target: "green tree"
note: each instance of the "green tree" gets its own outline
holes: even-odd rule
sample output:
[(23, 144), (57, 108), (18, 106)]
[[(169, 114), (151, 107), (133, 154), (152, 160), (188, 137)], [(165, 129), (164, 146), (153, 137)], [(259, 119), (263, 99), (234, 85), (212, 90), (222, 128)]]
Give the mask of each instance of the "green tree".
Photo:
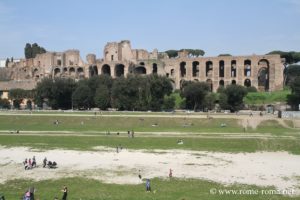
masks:
[(11, 89), (9, 92), (9, 100), (10, 98), (13, 102), (13, 104), (14, 108), (19, 109), (20, 109), (20, 105), (27, 96), (27, 91), (22, 89), (16, 88), (18, 89)]
[[(225, 93), (226, 97), (225, 99), (224, 96), (222, 96), (223, 99), (221, 100), (223, 101), (226, 99), (227, 99), (227, 101), (225, 102), (222, 102), (222, 106), (226, 105), (226, 107), (221, 107), (224, 109), (228, 109), (232, 112), (238, 111), (239, 110), (243, 108), (243, 98), (247, 95), (247, 91), (245, 87), (238, 85), (228, 85), (224, 91), (224, 95)], [(219, 97), (221, 98), (221, 96)]]
[(267, 55), (274, 54), (278, 54), (282, 57), (280, 58), (284, 58), (286, 63), (288, 64), (292, 64), (296, 63), (300, 61), (300, 52), (290, 51), (288, 52), (276, 50), (277, 51), (272, 51), (267, 54)]
[(43, 103), (45, 103), (53, 109), (70, 109), (72, 106), (72, 95), (76, 85), (74, 80), (72, 79), (62, 79), (58, 78), (53, 80), (48, 78), (44, 78), (41, 82), (38, 83), (36, 88), (35, 91), (35, 101), (38, 106), (41, 107), (43, 106)]
[(50, 78), (45, 78), (40, 82), (38, 82), (36, 87), (35, 90), (36, 91), (35, 94), (34, 101), (38, 107), (42, 108), (43, 107), (43, 103), (47, 103), (49, 106), (49, 102), (53, 97), (52, 92), (52, 88), (54, 84), (54, 81)]
[(220, 108), (225, 110), (228, 109), (229, 105), (228, 107), (228, 99), (226, 94), (224, 93), (226, 92), (223, 92), (219, 94), (219, 104)]
[(204, 99), (204, 107), (208, 109), (209, 110), (213, 110), (215, 107), (217, 97), (218, 96), (214, 93), (211, 92), (207, 94)]
[(167, 94), (164, 98), (163, 105), (163, 109), (168, 111), (169, 110), (173, 110), (175, 106), (175, 97), (171, 95), (168, 96)]
[(290, 95), (288, 95), (287, 99), (287, 103), (291, 106), (293, 110), (299, 110), (300, 98), (300, 76), (299, 76), (297, 77), (296, 77), (290, 85), (292, 91)]
[(72, 103), (74, 108), (83, 109), (89, 109), (91, 104), (91, 93), (92, 93), (90, 88), (85, 84), (82, 84), (78, 85), (72, 95)]
[(105, 75), (101, 75), (99, 76), (94, 76), (86, 80), (82, 80), (85, 82), (87, 82), (88, 86), (91, 90), (91, 98), (92, 100), (91, 105), (92, 107), (96, 106), (95, 102), (94, 102), (96, 90), (98, 89), (98, 87), (103, 85), (107, 87), (110, 93), (111, 91), (112, 86), (113, 82), (113, 78), (112, 80), (111, 76)]
[(1, 99), (0, 97), (0, 108), (3, 109), (10, 109), (10, 103), (8, 99)]
[(35, 58), (37, 54), (45, 53), (47, 51), (42, 47), (40, 47), (37, 43), (33, 43), (32, 45), (28, 43), (25, 46), (24, 53), (25, 51), (25, 58), (27, 59), (31, 58)]
[(298, 63), (300, 60), (300, 52), (290, 51), (288, 52), (276, 50), (268, 53), (269, 55), (272, 54), (278, 54), (283, 58), (285, 59), (284, 70), (283, 72), (284, 76), (284, 83), (285, 85), (288, 84), (289, 75), (288, 70), (289, 72), (289, 65), (296, 63)]
[(130, 76), (126, 78), (122, 77), (120, 77), (115, 80), (113, 85), (112, 88), (112, 101), (113, 107), (114, 107), (120, 110), (131, 110), (135, 109), (135, 106), (134, 106), (137, 101), (138, 97), (138, 88), (136, 84), (129, 83), (133, 81), (131, 81), (129, 80), (131, 76)]
[(227, 53), (223, 54), (220, 54), (218, 55), (219, 57), (224, 56), (233, 56), (230, 54), (225, 54)]
[(257, 91), (256, 87), (252, 86), (246, 88), (248, 93), (253, 92), (251, 93), (256, 92), (257, 92)]
[[(146, 81), (145, 86), (146, 86), (145, 90), (146, 98), (149, 100), (145, 102), (148, 104), (149, 102), (149, 108), (147, 108), (154, 111), (158, 111), (162, 109), (162, 107), (164, 100), (164, 96), (166, 95), (170, 95), (172, 92), (172, 85), (170, 80), (166, 77), (155, 75), (150, 75)], [(150, 87), (149, 89), (147, 88)]]
[(168, 57), (170, 58), (174, 58), (178, 56), (178, 50), (168, 50), (164, 52), (167, 53)]
[(25, 58), (27, 59), (32, 58), (32, 54), (33, 56), (32, 51), (32, 47), (30, 43), (27, 43), (25, 46), (24, 53), (25, 51)]
[(102, 110), (107, 110), (105, 109), (109, 108), (110, 104), (110, 92), (106, 85), (99, 85), (97, 89), (94, 97), (94, 101), (97, 107), (101, 109)]
[(8, 67), (9, 62), (10, 62), (9, 58), (7, 58), (5, 63), (5, 67)]
[(183, 87), (182, 92), (182, 96), (186, 98), (186, 108), (191, 109), (192, 109), (195, 111), (201, 107), (202, 106), (203, 106), (205, 96), (207, 95), (210, 89), (209, 85), (205, 82), (192, 82)]
[(202, 50), (200, 49), (180, 49), (182, 50), (178, 50), (180, 51), (178, 52), (187, 51), (189, 55), (196, 57), (202, 56), (206, 53)]
[(300, 76), (300, 65), (299, 65), (293, 64), (295, 65), (290, 65), (287, 67), (285, 72), (286, 76), (286, 82), (284, 82), (288, 85), (291, 82), (293, 82), (295, 78)]

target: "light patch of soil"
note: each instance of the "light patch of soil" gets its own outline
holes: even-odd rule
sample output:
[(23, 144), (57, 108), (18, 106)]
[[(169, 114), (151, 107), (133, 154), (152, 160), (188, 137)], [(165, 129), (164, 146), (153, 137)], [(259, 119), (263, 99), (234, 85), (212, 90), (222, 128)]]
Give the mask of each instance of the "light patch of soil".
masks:
[[(189, 178), (210, 180), (224, 184), (248, 184), (262, 186), (274, 186), (278, 189), (295, 189), (296, 195), (300, 195), (300, 180), (294, 177), (300, 177), (300, 156), (288, 154), (287, 152), (272, 152), (238, 153), (235, 154), (227, 153), (178, 150), (154, 150), (150, 152), (146, 150), (129, 150), (123, 149), (120, 153), (116, 153), (116, 149), (103, 147), (97, 147), (98, 151), (85, 151), (63, 150), (58, 149), (41, 152), (34, 152), (28, 148), (23, 147), (7, 148), (0, 146), (0, 183), (4, 183), (9, 180), (18, 179), (32, 179), (36, 181), (50, 179), (57, 179), (78, 176), (96, 179), (107, 183), (126, 184), (138, 184), (143, 182), (138, 177), (139, 169), (143, 178), (168, 178), (169, 169), (173, 169), (173, 176), (179, 178)], [(22, 162), (25, 158), (31, 158), (35, 156), (39, 166), (31, 170), (24, 170)], [(41, 168), (43, 158), (45, 157), (49, 160), (58, 162), (58, 168), (55, 169)]]

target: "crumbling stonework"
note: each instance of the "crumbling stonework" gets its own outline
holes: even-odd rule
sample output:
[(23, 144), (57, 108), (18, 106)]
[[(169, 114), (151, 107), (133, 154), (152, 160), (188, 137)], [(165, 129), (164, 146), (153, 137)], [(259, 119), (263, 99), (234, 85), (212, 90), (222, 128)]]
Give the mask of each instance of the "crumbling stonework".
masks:
[(283, 89), (283, 65), (282, 60), (279, 55), (262, 55), (240, 56), (199, 57), (192, 57), (186, 51), (180, 52), (177, 58), (170, 58), (164, 53), (160, 53), (155, 48), (152, 53), (142, 49), (132, 49), (129, 40), (124, 41), (107, 43), (103, 52), (103, 59), (97, 59), (95, 54), (88, 54), (86, 57), (87, 62), (82, 61), (78, 50), (70, 50), (63, 52), (48, 52), (38, 55), (32, 59), (22, 59), (18, 62), (12, 63), (4, 70), (0, 70), (0, 77), (6, 77), (5, 84), (0, 79), (0, 90), (6, 90), (9, 84), (10, 88), (19, 87), (23, 84), (16, 84), (16, 82), (31, 82), (31, 84), (26, 84), (26, 89), (28, 89), (28, 85), (35, 86), (38, 81), (45, 77), (55, 78), (56, 77), (80, 79), (102, 74), (106, 74), (114, 77), (126, 76), (131, 73), (136, 74), (156, 74), (166, 76), (171, 79), (175, 89), (179, 89), (184, 81), (206, 81), (211, 85), (211, 89), (215, 91), (221, 86), (225, 86), (231, 84), (240, 84), (248, 87), (253, 86), (262, 91), (271, 91)]

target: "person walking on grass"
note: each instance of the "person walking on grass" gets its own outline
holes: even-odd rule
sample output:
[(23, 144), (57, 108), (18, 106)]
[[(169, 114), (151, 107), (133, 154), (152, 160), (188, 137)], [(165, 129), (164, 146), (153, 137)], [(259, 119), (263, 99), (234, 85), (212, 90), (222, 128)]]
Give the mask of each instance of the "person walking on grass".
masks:
[(151, 190), (150, 179), (146, 179), (146, 192), (151, 192)]
[(63, 193), (63, 195), (62, 200), (67, 200), (68, 190), (66, 186), (63, 186), (63, 189), (61, 190)]
[(173, 176), (173, 172), (172, 174), (173, 170), (171, 169), (169, 169), (169, 178), (172, 178)]

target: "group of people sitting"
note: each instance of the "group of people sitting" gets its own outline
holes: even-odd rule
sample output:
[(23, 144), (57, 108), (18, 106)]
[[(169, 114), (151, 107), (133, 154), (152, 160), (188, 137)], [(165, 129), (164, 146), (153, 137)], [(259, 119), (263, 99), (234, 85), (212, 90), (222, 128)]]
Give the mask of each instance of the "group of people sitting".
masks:
[[(36, 159), (34, 155), (32, 159), (31, 158), (27, 159), (27, 157), (24, 162), (23, 161), (24, 169), (27, 170), (37, 167)], [(47, 168), (45, 167), (51, 168), (55, 168), (57, 167), (57, 163), (54, 161), (47, 161), (47, 160), (46, 156), (43, 161), (43, 168)]]
[(36, 160), (34, 155), (32, 159), (31, 158), (27, 159), (27, 157), (23, 163), (24, 165), (24, 169), (27, 170), (31, 169), (35, 167), (36, 167)]
[(56, 168), (57, 167), (57, 163), (55, 161), (51, 162), (53, 161), (47, 161), (47, 160), (46, 156), (43, 161), (43, 168), (47, 167), (50, 168)]

